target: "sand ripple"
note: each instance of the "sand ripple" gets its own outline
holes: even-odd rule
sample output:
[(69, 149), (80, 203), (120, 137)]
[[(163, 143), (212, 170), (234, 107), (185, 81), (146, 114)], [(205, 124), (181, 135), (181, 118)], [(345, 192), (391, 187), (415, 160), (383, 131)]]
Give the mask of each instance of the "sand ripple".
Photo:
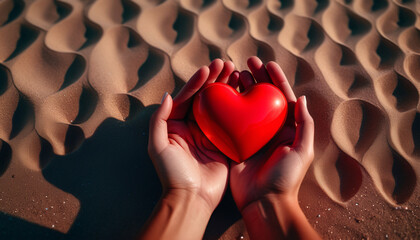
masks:
[[(186, 0), (116, 0), (80, 1), (60, 0), (18, 1), (5, 0), (0, 2), (0, 178), (0, 189), (8, 184), (9, 171), (31, 171), (42, 179), (42, 170), (49, 162), (53, 154), (64, 155), (74, 152), (93, 134), (105, 119), (112, 118), (128, 122), (146, 107), (159, 103), (164, 92), (175, 93), (201, 65), (208, 64), (215, 58), (231, 59), (239, 70), (246, 69), (246, 57), (257, 55), (265, 62), (273, 60), (280, 64), (294, 89), (298, 95), (307, 94), (310, 111), (316, 123), (316, 158), (308, 181), (324, 191), (334, 202), (345, 206), (357, 198), (367, 181), (372, 181), (374, 188), (390, 206), (418, 204), (419, 187), (417, 183), (420, 172), (420, 110), (419, 106), (420, 78), (420, 4), (416, 1), (388, 0), (279, 0), (204, 0), (200, 1)], [(50, 220), (41, 220), (14, 212), (0, 203), (1, 211), (50, 227)], [(70, 225), (59, 227), (61, 231), (67, 231)], [(7, 188), (8, 194), (14, 195), (13, 189)]]

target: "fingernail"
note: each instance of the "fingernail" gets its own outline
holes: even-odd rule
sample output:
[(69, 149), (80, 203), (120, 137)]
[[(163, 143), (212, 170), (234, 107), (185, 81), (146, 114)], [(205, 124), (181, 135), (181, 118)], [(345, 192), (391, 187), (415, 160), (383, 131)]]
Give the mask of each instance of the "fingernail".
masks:
[(307, 107), (307, 102), (306, 97), (304, 94), (302, 97), (303, 104), (304, 102), (305, 107)]
[(163, 103), (168, 95), (168, 92), (165, 92), (161, 100), (161, 105)]

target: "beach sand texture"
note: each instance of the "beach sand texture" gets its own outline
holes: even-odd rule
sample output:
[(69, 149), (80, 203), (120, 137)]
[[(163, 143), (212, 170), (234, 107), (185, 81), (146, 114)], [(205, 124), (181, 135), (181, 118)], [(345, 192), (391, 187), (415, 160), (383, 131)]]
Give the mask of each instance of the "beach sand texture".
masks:
[[(420, 0), (127, 0), (102, 0), (92, 1), (70, 0), (1, 0), (0, 7), (0, 239), (36, 238), (53, 239), (132, 239), (149, 216), (160, 195), (160, 184), (147, 153), (148, 121), (165, 91), (174, 95), (200, 66), (209, 64), (214, 58), (231, 59), (239, 71), (247, 69), (246, 58), (256, 55), (265, 62), (276, 61), (283, 69), (296, 94), (307, 96), (309, 109), (315, 121), (315, 159), (303, 183), (299, 196), (300, 203), (310, 223), (326, 239), (351, 238), (420, 238), (420, 103)], [(245, 228), (229, 192), (213, 215), (205, 234), (205, 239), (248, 239)]]

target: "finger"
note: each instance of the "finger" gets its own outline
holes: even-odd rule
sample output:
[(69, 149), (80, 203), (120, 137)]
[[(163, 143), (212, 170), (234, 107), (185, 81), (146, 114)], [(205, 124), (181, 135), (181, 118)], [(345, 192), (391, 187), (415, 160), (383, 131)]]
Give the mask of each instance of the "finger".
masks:
[(240, 75), (238, 71), (234, 71), (229, 77), (228, 84), (229, 85), (233, 88), (236, 89), (238, 87), (239, 83), (239, 75)]
[(307, 97), (303, 96), (298, 99), (295, 108), (296, 130), (296, 134), (295, 139), (293, 144), (293, 148), (298, 152), (302, 154), (307, 157), (302, 158), (303, 160), (307, 159), (312, 160), (310, 156), (313, 155), (314, 133), (314, 122), (307, 108), (306, 99)]
[[(227, 167), (227, 158), (211, 143), (198, 126), (196, 122), (190, 121), (188, 123), (188, 127), (193, 140), (193, 145), (195, 145), (196, 151), (195, 150), (193, 154), (197, 154), (196, 156), (198, 161), (205, 164), (212, 162), (217, 162), (221, 163)], [(203, 154), (208, 157), (199, 157)]]
[(227, 62), (224, 62), (223, 70), (222, 71), (219, 75), (216, 80), (216, 82), (227, 83), (229, 78), (229, 77), (234, 70), (235, 66), (234, 66), (233, 62), (229, 61), (225, 61)]
[(270, 77), (274, 85), (278, 87), (283, 93), (285, 96), (287, 101), (290, 102), (296, 102), (296, 97), (284, 73), (280, 67), (277, 63), (270, 61), (267, 65), (267, 70)]
[(240, 72), (239, 79), (239, 85), (241, 92), (244, 91), (245, 91), (250, 87), (255, 84), (255, 82), (251, 73), (250, 72), (245, 70), (245, 71)]
[(219, 152), (218, 148), (206, 137), (204, 136), (202, 139), (202, 145), (208, 150), (215, 152)]
[(220, 75), (224, 67), (224, 62), (220, 59), (214, 59), (209, 66), (210, 72), (208, 78), (206, 82), (206, 85), (212, 83), (214, 83), (219, 75)]
[(173, 109), (169, 119), (180, 119), (184, 118), (190, 106), (192, 98), (196, 92), (198, 92), (204, 84), (208, 78), (210, 72), (208, 66), (203, 66), (198, 70), (184, 86), (173, 100)]
[(162, 104), (160, 106), (152, 116), (150, 120), (149, 135), (149, 148), (152, 152), (157, 153), (161, 152), (165, 148), (166, 148), (169, 143), (168, 138), (168, 134), (167, 121), (172, 110), (173, 102), (171, 96), (167, 93), (165, 93)]
[(194, 139), (195, 144), (201, 148), (202, 147), (203, 147), (207, 150), (209, 150), (215, 152), (219, 152), (219, 151), (210, 141), (201, 130), (198, 125), (195, 121), (189, 121), (188, 124), (190, 130), (195, 140)]
[(263, 63), (258, 57), (254, 56), (252, 57), (250, 57), (247, 62), (248, 66), (252, 73), (257, 83), (262, 82), (271, 83), (270, 77), (268, 73), (266, 68)]

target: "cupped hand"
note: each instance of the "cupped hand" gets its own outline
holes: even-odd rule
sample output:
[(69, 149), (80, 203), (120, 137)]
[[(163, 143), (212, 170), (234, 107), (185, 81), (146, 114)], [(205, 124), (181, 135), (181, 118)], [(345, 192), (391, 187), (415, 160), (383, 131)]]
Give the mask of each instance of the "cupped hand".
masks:
[(198, 127), (191, 110), (192, 101), (196, 93), (205, 86), (213, 82), (235, 82), (238, 78), (238, 73), (232, 74), (234, 67), (233, 63), (229, 61), (225, 62), (219, 59), (215, 59), (208, 67), (204, 66), (197, 71), (180, 91), (173, 101), (170, 95), (165, 96), (160, 107), (153, 115), (150, 121), (149, 147), (148, 150), (160, 179), (163, 186), (164, 194), (181, 191), (198, 196), (207, 204), (209, 211), (213, 211), (221, 200), (227, 186), (228, 168), (227, 158), (211, 144)]
[(289, 111), (285, 125), (265, 147), (246, 161), (239, 164), (231, 161), (230, 172), (230, 185), (233, 197), (240, 211), (241, 211), (249, 205), (273, 194), (279, 197), (291, 198), (297, 201), (298, 190), (309, 167), (313, 159), (314, 122), (307, 109), (305, 97), (301, 97), (297, 100), (281, 68), (274, 62), (270, 62), (265, 66), (258, 57), (251, 57), (248, 61), (248, 66), (251, 72), (247, 71), (240, 72), (239, 83), (241, 91), (245, 91), (254, 84), (261, 82), (271, 83), (278, 87), (284, 94), (288, 102)]

